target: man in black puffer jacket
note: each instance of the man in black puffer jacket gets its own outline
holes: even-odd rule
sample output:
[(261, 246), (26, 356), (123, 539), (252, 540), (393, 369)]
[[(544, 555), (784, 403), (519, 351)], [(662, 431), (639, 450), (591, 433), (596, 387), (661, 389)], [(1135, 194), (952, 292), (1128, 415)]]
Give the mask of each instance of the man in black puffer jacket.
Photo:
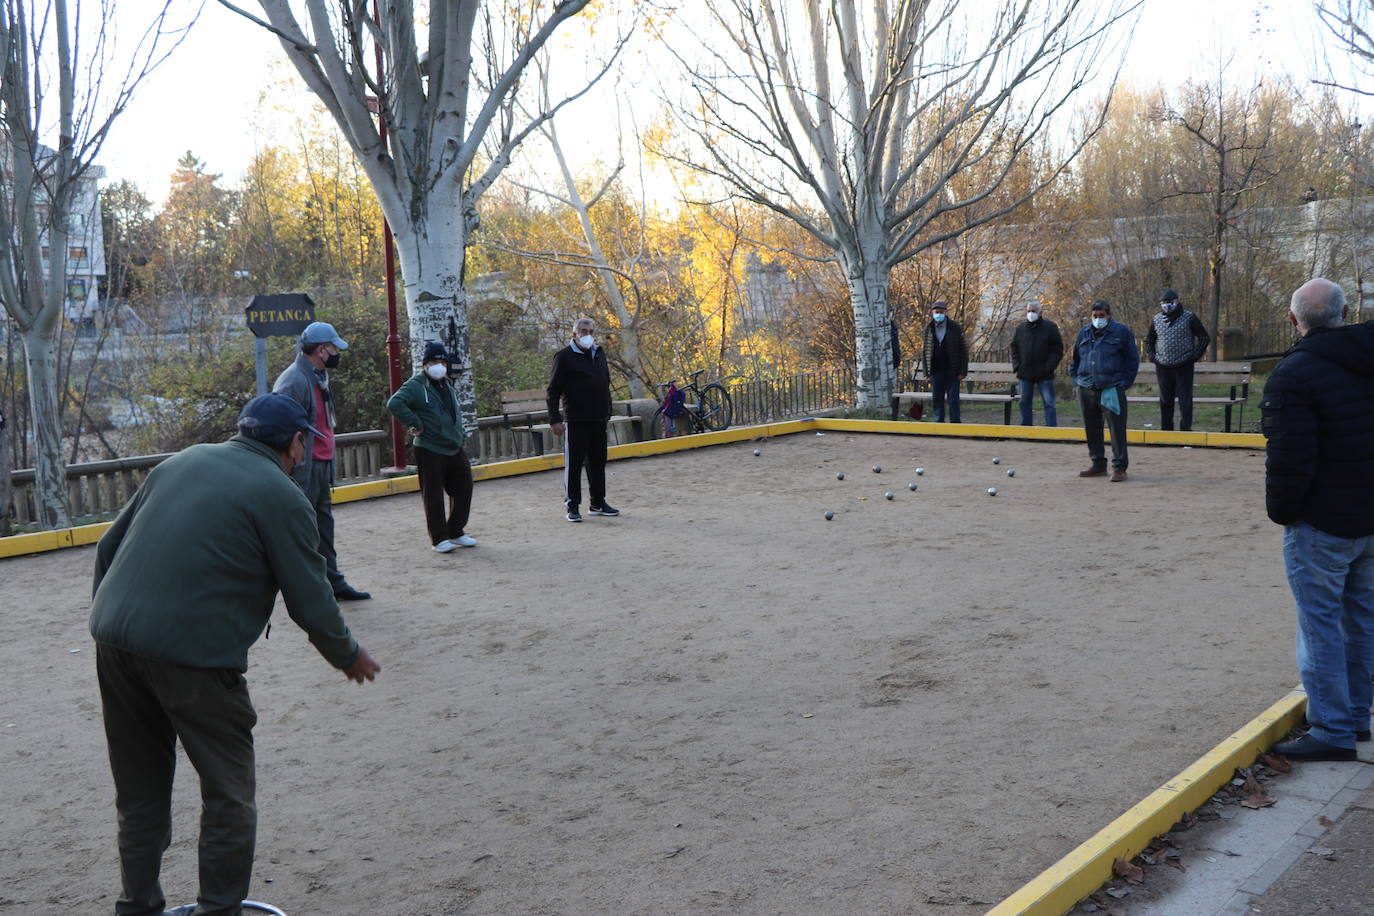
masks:
[(564, 473), (566, 518), (571, 522), (582, 522), (579, 506), (581, 497), (580, 477), (585, 466), (590, 494), (589, 513), (600, 516), (618, 516), (620, 512), (605, 501), (605, 469), (608, 445), (607, 427), (611, 410), (611, 385), (606, 351), (595, 342), (596, 326), (592, 318), (584, 317), (574, 321), (572, 341), (554, 355), (550, 380), (546, 394), (551, 429), (554, 434), (563, 437), (565, 457)]
[(1371, 674), (1374, 670), (1374, 323), (1343, 326), (1347, 308), (1342, 290), (1330, 281), (1314, 278), (1293, 294), (1289, 317), (1303, 336), (1270, 376), (1261, 402), (1263, 431), (1267, 438), (1266, 509), (1272, 521), (1284, 526), (1284, 559), (1298, 614), (1297, 659), (1307, 697), (1307, 718), (1311, 728), (1305, 736), (1276, 746), (1277, 752), (1301, 760), (1355, 760), (1355, 743), (1370, 739)]

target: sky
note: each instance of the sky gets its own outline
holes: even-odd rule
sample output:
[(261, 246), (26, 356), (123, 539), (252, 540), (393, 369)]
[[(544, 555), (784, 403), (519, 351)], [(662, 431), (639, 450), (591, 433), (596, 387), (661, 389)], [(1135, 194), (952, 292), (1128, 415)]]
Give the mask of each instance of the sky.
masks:
[[(279, 121), (274, 109), (308, 107), (311, 98), (286, 61), (275, 38), (243, 17), (210, 0), (184, 43), (146, 82), (111, 132), (100, 160), (108, 180), (131, 179), (154, 201), (162, 200), (177, 160), (189, 150), (205, 162), (209, 172), (223, 174), (225, 184), (235, 185), (256, 149), (271, 142)], [(1145, 0), (1123, 76), (1137, 83), (1173, 85), (1210, 72), (1228, 47), (1236, 52), (1234, 68), (1261, 73), (1289, 72), (1303, 81), (1317, 53), (1315, 19), (1308, 0)], [(157, 0), (120, 0), (117, 8), (122, 37), (150, 19)], [(255, 13), (261, 9), (251, 0), (237, 4)]]

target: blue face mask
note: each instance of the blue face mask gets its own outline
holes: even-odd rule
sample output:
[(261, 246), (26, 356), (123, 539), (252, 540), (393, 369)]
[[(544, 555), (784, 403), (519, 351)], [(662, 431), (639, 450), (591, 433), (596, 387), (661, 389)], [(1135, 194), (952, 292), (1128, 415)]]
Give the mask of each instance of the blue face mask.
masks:
[(1091, 323), (1094, 328), (1099, 330), (1104, 329), (1108, 325), (1109, 319), (1104, 317), (1102, 318), (1093, 318)]
[(934, 322), (939, 323), (943, 323), (946, 319), (946, 315), (943, 313), (934, 313), (932, 317)]

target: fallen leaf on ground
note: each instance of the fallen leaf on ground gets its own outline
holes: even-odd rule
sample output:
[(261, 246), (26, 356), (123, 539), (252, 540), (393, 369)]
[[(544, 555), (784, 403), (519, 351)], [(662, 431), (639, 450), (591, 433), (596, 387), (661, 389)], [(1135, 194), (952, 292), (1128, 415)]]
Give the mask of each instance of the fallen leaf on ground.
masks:
[(1286, 757), (1276, 754), (1265, 754), (1260, 757), (1260, 761), (1266, 766), (1280, 773), (1285, 773), (1290, 772), (1292, 768), (1292, 764)]
[(1335, 822), (1323, 815), (1324, 816), (1319, 816), (1318, 820), (1320, 825), (1328, 827), (1333, 825)]
[(1120, 899), (1129, 895), (1134, 892), (1129, 888), (1125, 887), (1119, 888), (1109, 888), (1106, 893), (1113, 898)]
[(1255, 809), (1271, 806), (1275, 804), (1275, 799), (1260, 791), (1245, 798), (1239, 803), (1244, 807)]
[(1140, 867), (1133, 864), (1124, 859), (1118, 858), (1113, 862), (1113, 874), (1121, 877), (1130, 883), (1137, 884), (1142, 882), (1144, 877), (1143, 871)]

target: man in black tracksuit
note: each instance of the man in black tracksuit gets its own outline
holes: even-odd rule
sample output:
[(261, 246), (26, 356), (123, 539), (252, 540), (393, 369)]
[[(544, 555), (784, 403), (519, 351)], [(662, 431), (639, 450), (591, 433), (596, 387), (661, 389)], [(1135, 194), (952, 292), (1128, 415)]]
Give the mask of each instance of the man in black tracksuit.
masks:
[(580, 476), (585, 465), (590, 494), (589, 511), (591, 515), (616, 516), (620, 512), (605, 501), (605, 466), (608, 446), (607, 429), (611, 409), (610, 376), (605, 350), (595, 343), (595, 321), (584, 316), (573, 324), (573, 340), (554, 355), (550, 382), (546, 392), (549, 417), (553, 433), (563, 437), (565, 458), (565, 502), (568, 522), (582, 522)]

